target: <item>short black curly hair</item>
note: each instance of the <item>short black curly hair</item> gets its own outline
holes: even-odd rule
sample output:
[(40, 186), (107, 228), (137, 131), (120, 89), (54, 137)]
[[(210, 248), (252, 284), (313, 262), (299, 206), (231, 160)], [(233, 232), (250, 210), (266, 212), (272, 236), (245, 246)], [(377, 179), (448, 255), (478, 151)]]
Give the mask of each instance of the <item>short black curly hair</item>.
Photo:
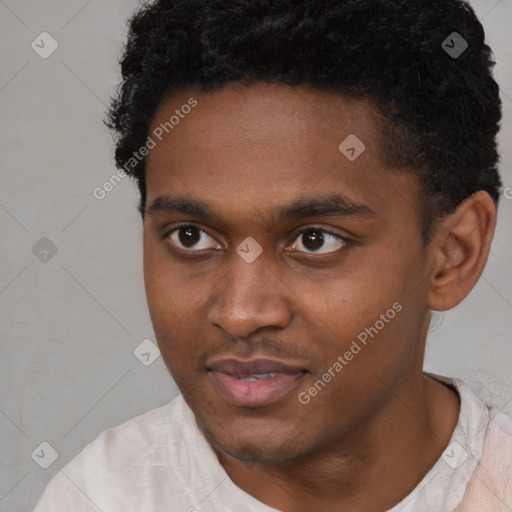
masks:
[[(308, 86), (318, 90), (335, 90), (351, 98), (371, 98), (381, 119), (383, 162), (390, 167), (413, 169), (425, 190), (422, 210), (423, 234), (427, 240), (432, 221), (453, 210), (465, 199), (478, 190), (486, 190), (498, 205), (501, 183), (497, 167), (498, 159), (496, 136), (501, 118), (499, 88), (492, 76), (493, 54), (484, 41), (484, 29), (466, 0), (157, 0), (143, 5), (130, 19), (128, 38), (121, 61), (122, 81), (108, 111), (105, 122), (114, 133), (116, 144), (115, 159), (118, 167), (137, 180), (141, 196), (140, 210), (143, 216), (146, 202), (145, 159), (135, 160), (132, 155), (145, 145), (153, 117), (164, 98), (176, 90), (197, 89), (201, 92), (217, 90), (229, 83), (277, 82), (291, 86)], [(459, 57), (444, 50), (455, 46), (454, 31), (467, 42), (468, 47)]]

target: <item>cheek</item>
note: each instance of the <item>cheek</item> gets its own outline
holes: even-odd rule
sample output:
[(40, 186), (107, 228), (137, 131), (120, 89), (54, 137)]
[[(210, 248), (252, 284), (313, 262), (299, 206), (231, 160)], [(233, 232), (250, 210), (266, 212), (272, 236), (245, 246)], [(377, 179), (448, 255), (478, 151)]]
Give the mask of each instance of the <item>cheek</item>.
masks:
[[(352, 272), (348, 275), (318, 283), (308, 283), (302, 282), (293, 290), (295, 296), (301, 299), (297, 304), (303, 304), (301, 314), (310, 325), (315, 325), (320, 331), (325, 340), (346, 340), (354, 338), (363, 330), (379, 320), (379, 315), (384, 314), (399, 300), (401, 292), (396, 280), (384, 281), (379, 273), (365, 272)], [(391, 310), (390, 317), (395, 312)]]
[(197, 357), (205, 351), (208, 334), (205, 330), (208, 311), (208, 301), (215, 281), (206, 274), (198, 275), (184, 268), (171, 259), (165, 246), (145, 235), (144, 244), (144, 277), (148, 307), (158, 346), (167, 367), (180, 387), (182, 382), (188, 382), (187, 386), (195, 387), (191, 376), (203, 370)]
[[(316, 374), (311, 376), (300, 391), (301, 404), (308, 400), (303, 412), (310, 418), (323, 418), (327, 416), (341, 419), (346, 429), (351, 430), (371, 410), (375, 410), (385, 401), (390, 389), (395, 389), (420, 361), (421, 346), (417, 330), (417, 312), (404, 307), (399, 311), (400, 307), (396, 302), (395, 309), (377, 308), (367, 316), (363, 315), (356, 318), (344, 314), (330, 324), (331, 330), (317, 337), (318, 349), (321, 355), (323, 365)], [(338, 425), (327, 421), (322, 421), (326, 428), (329, 427), (333, 436), (337, 433)], [(331, 333), (335, 328), (339, 329), (336, 337)], [(382, 313), (387, 321), (380, 319)]]
[(184, 274), (169, 255), (164, 244), (153, 235), (145, 232), (144, 239), (144, 279), (147, 299), (150, 313), (157, 323), (164, 322), (173, 325), (188, 310), (190, 310), (195, 298), (194, 287), (189, 285), (188, 280)]
[(421, 329), (425, 312), (422, 303), (421, 289), (417, 288), (417, 293), (411, 294), (411, 277), (419, 275), (418, 265), (414, 259), (407, 261), (404, 257), (392, 256), (384, 251), (380, 257), (359, 267), (351, 265), (343, 276), (318, 283), (301, 283), (300, 290), (304, 305), (297, 316), (302, 318), (305, 329), (314, 344), (311, 348), (321, 360), (324, 367), (320, 372), (333, 367), (339, 355), (344, 358), (343, 369), (335, 373), (345, 377), (336, 379), (341, 386), (343, 381), (349, 381), (356, 385), (359, 381), (363, 388), (366, 379), (389, 375), (399, 375), (408, 367), (418, 351), (418, 343), (422, 336)]
[(184, 330), (187, 325), (186, 319), (192, 310), (197, 299), (193, 289), (190, 289), (169, 258), (158, 244), (144, 237), (144, 281), (149, 312), (158, 344), (164, 358), (174, 352), (178, 341), (182, 338)]

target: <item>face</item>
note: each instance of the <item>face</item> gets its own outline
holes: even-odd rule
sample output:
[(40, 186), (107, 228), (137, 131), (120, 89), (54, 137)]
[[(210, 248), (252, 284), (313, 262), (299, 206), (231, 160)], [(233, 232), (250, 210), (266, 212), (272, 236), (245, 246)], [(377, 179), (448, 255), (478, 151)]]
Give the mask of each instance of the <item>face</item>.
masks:
[[(234, 85), (215, 92), (184, 91), (165, 100), (155, 116), (150, 131), (156, 144), (147, 157), (147, 202), (144, 233), (144, 273), (149, 310), (162, 357), (201, 427), (216, 449), (242, 460), (261, 462), (284, 461), (328, 449), (333, 444), (354, 435), (400, 384), (420, 375), (427, 313), (425, 281), (430, 259), (420, 234), (419, 183), (411, 174), (384, 168), (379, 151), (382, 140), (370, 102), (349, 99), (330, 93), (275, 84), (260, 84), (248, 86)], [(353, 133), (365, 146), (363, 153), (350, 138), (341, 151), (338, 146)], [(160, 129), (174, 115), (172, 128)]]

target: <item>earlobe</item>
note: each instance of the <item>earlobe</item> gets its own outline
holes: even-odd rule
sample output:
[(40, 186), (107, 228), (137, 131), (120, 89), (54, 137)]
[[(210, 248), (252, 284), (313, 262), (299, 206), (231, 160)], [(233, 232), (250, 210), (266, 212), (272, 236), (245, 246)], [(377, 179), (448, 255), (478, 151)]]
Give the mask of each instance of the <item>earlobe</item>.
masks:
[(455, 211), (441, 220), (435, 235), (431, 241), (432, 255), (432, 267), (428, 303), (428, 308), (437, 311), (446, 311), (456, 306), (467, 296), (475, 285), (484, 269), (488, 257), (496, 223), (496, 207), (492, 199), (486, 191), (478, 191), (459, 205)]

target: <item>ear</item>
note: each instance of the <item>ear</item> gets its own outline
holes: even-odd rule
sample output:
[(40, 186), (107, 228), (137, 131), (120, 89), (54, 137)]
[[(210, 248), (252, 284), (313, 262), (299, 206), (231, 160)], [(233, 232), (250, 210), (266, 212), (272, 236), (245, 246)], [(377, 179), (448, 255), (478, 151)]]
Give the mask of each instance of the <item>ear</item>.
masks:
[(432, 258), (432, 271), (429, 284), (428, 305), (429, 309), (437, 311), (446, 311), (456, 306), (467, 296), (475, 285), (484, 269), (488, 256), (496, 224), (496, 205), (487, 192), (481, 190), (471, 196), (458, 206), (455, 211), (441, 220), (430, 243)]

